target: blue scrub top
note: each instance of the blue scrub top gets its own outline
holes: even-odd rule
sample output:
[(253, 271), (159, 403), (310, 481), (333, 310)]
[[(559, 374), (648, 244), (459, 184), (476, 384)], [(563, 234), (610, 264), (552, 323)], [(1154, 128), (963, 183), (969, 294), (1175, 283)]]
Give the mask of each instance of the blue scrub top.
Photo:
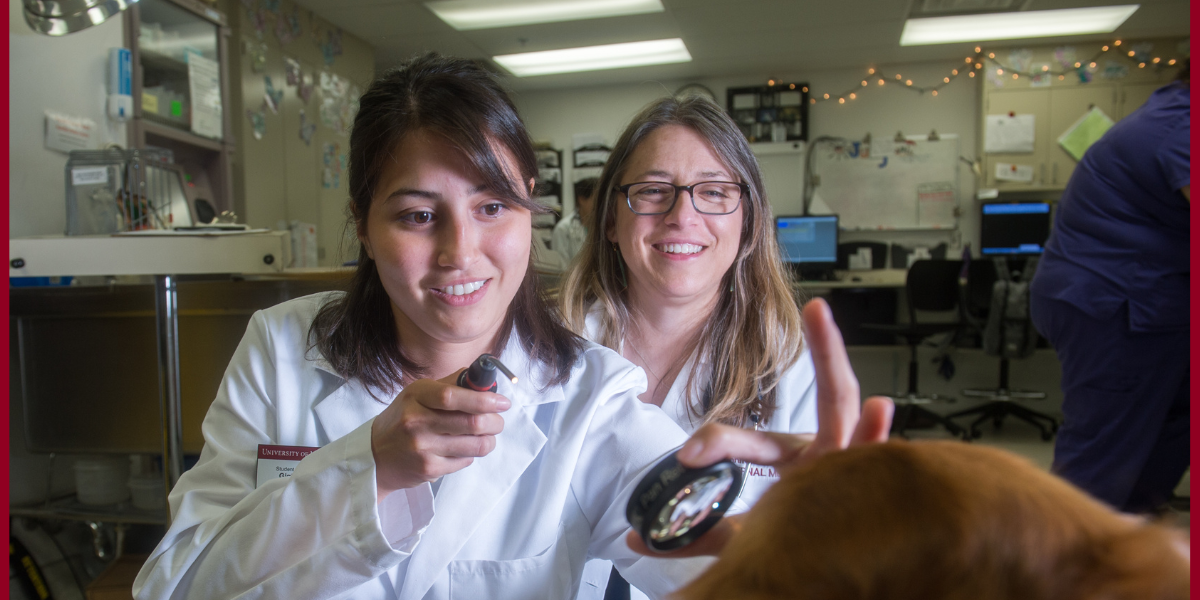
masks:
[(1068, 182), (1059, 204), (1053, 230), (1031, 289), (1035, 294), (1068, 302), (1096, 319), (1110, 319), (1127, 302), (1131, 331), (1172, 331), (1188, 325), (1190, 203), (1179, 190), (1190, 185), (1190, 91), (1185, 85), (1174, 84), (1158, 89), (1141, 108), (1117, 123), (1087, 151)]

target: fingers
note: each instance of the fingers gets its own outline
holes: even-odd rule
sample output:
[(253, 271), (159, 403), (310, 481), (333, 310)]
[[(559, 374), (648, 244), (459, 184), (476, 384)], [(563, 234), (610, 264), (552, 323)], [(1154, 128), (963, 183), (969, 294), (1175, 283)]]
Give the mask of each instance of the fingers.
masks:
[(888, 398), (878, 396), (869, 398), (863, 403), (861, 417), (856, 428), (850, 445), (860, 445), (887, 441), (895, 408), (893, 402)]
[(817, 298), (806, 304), (802, 312), (805, 337), (811, 351), (814, 363), (818, 398), (818, 421), (820, 425), (814, 445), (822, 449), (844, 448), (850, 441), (859, 419), (860, 391), (844, 345), (842, 337), (824, 300)]
[(649, 549), (639, 535), (631, 530), (627, 533), (626, 542), (630, 549), (639, 554), (656, 557), (669, 558), (682, 558), (698, 556), (713, 556), (718, 555), (730, 539), (741, 530), (743, 514), (725, 516), (710, 530), (683, 548), (666, 553), (656, 552)]
[(418, 403), (432, 410), (456, 411), (474, 414), (480, 414), (504, 412), (511, 407), (511, 402), (505, 397), (496, 393), (475, 391), (460, 387), (455, 384), (457, 373), (441, 380), (417, 380), (409, 388), (415, 388), (413, 396)]
[(710, 423), (697, 430), (678, 452), (677, 457), (683, 465), (694, 468), (710, 465), (725, 459), (734, 459), (762, 465), (773, 465), (789, 461), (806, 445), (811, 442), (812, 436), (755, 431), (724, 425)]

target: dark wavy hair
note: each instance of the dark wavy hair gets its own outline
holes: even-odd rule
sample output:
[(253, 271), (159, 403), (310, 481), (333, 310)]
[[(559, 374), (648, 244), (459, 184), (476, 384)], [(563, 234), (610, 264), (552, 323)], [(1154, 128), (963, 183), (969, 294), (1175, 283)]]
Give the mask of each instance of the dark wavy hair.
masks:
[[(515, 159), (521, 182), (537, 177), (537, 163), (531, 140), (508, 94), (494, 76), (473, 61), (430, 54), (418, 56), (379, 77), (361, 97), (350, 138), (349, 163), (349, 215), (359, 233), (364, 232), (375, 189), (388, 160), (406, 136), (421, 131), (439, 135), (464, 154), (491, 191), (534, 213), (550, 210), (532, 199), (527, 189), (514, 185), (497, 154), (497, 145), (507, 149)], [(310, 342), (341, 376), (359, 380), (370, 388), (389, 390), (398, 384), (428, 375), (427, 368), (411, 359), (400, 343), (389, 299), (374, 264), (360, 241), (358, 265), (347, 294), (321, 307), (310, 329)], [(503, 349), (514, 331), (532, 363), (544, 365), (550, 371), (549, 384), (564, 383), (582, 348), (582, 341), (559, 323), (533, 269), (533, 249), (524, 279), (510, 305), (494, 353)]]

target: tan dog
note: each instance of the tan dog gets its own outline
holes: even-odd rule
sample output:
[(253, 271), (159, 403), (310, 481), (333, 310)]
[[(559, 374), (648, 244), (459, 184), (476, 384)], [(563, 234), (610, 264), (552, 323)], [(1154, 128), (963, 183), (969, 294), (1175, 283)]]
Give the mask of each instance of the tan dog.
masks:
[(1062, 600), (1187, 599), (1190, 585), (1186, 539), (1177, 531), (1118, 514), (1063, 481), (1004, 451), (954, 442), (893, 442), (837, 451), (782, 477), (747, 516), (743, 528), (726, 546), (718, 562), (676, 596), (684, 600), (808, 598), (826, 600)]

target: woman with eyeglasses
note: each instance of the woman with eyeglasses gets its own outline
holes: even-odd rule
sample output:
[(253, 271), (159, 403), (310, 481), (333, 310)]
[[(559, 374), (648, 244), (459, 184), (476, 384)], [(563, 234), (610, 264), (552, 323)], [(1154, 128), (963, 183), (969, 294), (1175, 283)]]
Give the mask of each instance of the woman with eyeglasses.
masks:
[[(816, 375), (811, 354), (802, 335), (801, 315), (773, 233), (773, 221), (759, 167), (743, 135), (719, 106), (701, 97), (662, 98), (643, 109), (625, 129), (600, 177), (595, 225), (575, 269), (569, 273), (560, 293), (560, 306), (569, 327), (585, 337), (617, 351), (644, 370), (649, 384), (640, 400), (660, 407), (688, 433), (707, 423), (776, 432), (809, 433), (817, 431)], [(734, 510), (745, 510), (779, 477), (774, 469), (747, 465), (744, 489)], [(832, 326), (827, 305), (818, 301), (807, 308), (813, 318)], [(589, 566), (589, 576), (605, 575), (603, 568)]]

